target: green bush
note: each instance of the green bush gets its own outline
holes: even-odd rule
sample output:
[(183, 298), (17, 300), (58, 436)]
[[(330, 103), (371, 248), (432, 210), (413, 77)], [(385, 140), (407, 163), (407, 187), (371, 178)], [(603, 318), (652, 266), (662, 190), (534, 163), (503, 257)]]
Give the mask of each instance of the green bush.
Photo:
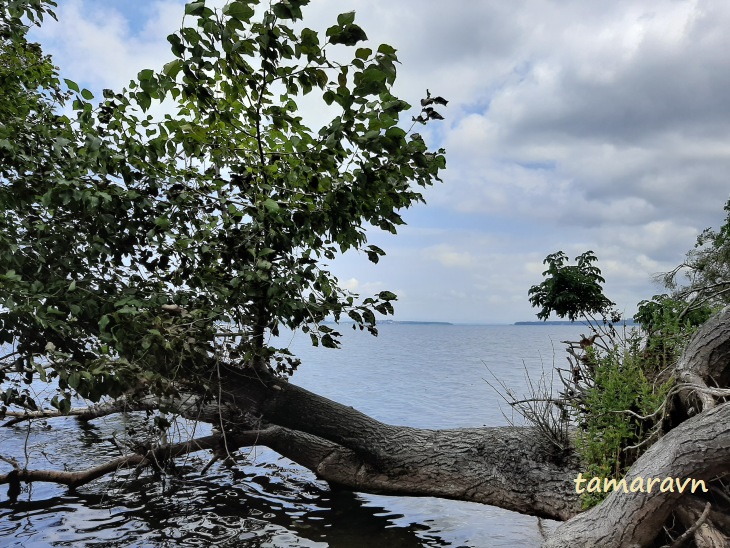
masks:
[[(647, 449), (660, 433), (662, 414), (657, 412), (662, 405), (673, 382), (672, 378), (660, 383), (653, 375), (653, 371), (647, 372), (647, 362), (644, 358), (642, 346), (643, 337), (637, 332), (633, 332), (625, 340), (612, 343), (608, 350), (588, 348), (585, 357), (586, 371), (592, 376), (580, 402), (574, 406), (574, 416), (579, 427), (576, 443), (576, 448), (586, 466), (587, 477), (593, 477), (621, 479), (639, 456)], [(584, 509), (593, 506), (605, 498), (606, 493), (586, 493), (582, 494)]]
[[(616, 327), (622, 319), (613, 309), (614, 303), (604, 296), (602, 285), (605, 281), (595, 263), (597, 259), (592, 250), (577, 256), (574, 265), (569, 264), (567, 255), (560, 251), (547, 256), (543, 282), (530, 288), (528, 293), (532, 306), (541, 308), (537, 316), (545, 321), (553, 314), (573, 321), (581, 317), (588, 323), (593, 335), (567, 346), (571, 365), (570, 377), (563, 377), (565, 388), (559, 400), (561, 407), (570, 409), (570, 419), (579, 426), (575, 442), (576, 448), (586, 468), (587, 476), (620, 480), (632, 465), (663, 433), (664, 421), (668, 408), (667, 396), (674, 382), (670, 373), (693, 332), (714, 313), (710, 306), (694, 299), (658, 295), (640, 303), (634, 319), (641, 327), (628, 333), (619, 333)], [(589, 493), (583, 493), (583, 504), (586, 509), (605, 499), (606, 493)]]

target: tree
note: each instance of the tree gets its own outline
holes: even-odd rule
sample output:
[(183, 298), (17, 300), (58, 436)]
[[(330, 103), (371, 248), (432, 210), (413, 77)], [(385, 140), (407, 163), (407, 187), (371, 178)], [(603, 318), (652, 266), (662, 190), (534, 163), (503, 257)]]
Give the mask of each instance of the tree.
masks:
[(728, 296), (730, 289), (730, 199), (725, 205), (724, 209), (727, 214), (724, 225), (717, 230), (708, 227), (698, 237), (694, 249), (688, 252), (684, 262), (671, 271), (657, 277), (671, 292), (673, 297), (687, 302), (680, 312), (681, 318), (697, 310), (701, 315), (708, 307), (729, 304)]
[[(367, 224), (392, 232), (403, 222), (397, 211), (422, 199), (410, 182), (426, 187), (436, 181), (445, 160), (441, 152), (428, 152), (423, 139), (398, 127), (399, 115), (411, 106), (391, 94), (397, 59), (393, 47), (359, 48), (348, 65), (327, 60), (328, 48), (360, 44), (366, 35), (354, 22), (354, 13), (344, 14), (328, 29), (326, 45), (310, 28), (296, 32), (285, 24), (300, 18), (302, 2), (280, 2), (267, 10), (261, 22), (251, 22), (255, 2), (232, 2), (219, 14), (197, 1), (185, 8), (188, 25), (169, 38), (175, 58), (158, 73), (146, 68), (122, 94), (104, 90), (105, 100), (95, 109), (90, 92), (65, 79), (65, 91), (47, 58), (41, 72), (17, 83), (14, 95), (30, 96), (40, 121), (36, 124), (21, 111), (9, 121), (3, 158), (5, 247), (3, 284), (5, 343), (17, 342), (17, 358), (28, 372), (60, 377), (61, 391), (55, 407), (68, 410), (72, 389), (94, 401), (134, 389), (140, 378), (156, 394), (175, 393), (181, 380), (206, 383), (223, 357), (260, 370), (292, 371), (297, 360), (266, 345), (266, 333), (277, 334), (281, 325), (311, 333), (313, 344), (336, 347), (338, 333), (322, 323), (325, 318), (346, 316), (375, 333), (375, 313), (390, 314), (395, 294), (385, 291), (361, 301), (343, 289), (321, 263), (341, 251), (360, 250), (376, 263), (384, 251), (366, 243)], [(304, 125), (294, 99), (316, 91), (331, 108), (332, 120), (315, 133)], [(148, 113), (154, 103), (173, 100), (177, 115), (157, 119)], [(68, 99), (73, 101), (76, 120), (53, 114)], [(437, 116), (430, 104), (444, 100), (428, 97), (420, 121)], [(37, 88), (55, 93), (55, 105)], [(6, 27), (17, 29), (20, 22), (11, 18)], [(5, 403), (20, 401), (11, 393)]]
[[(217, 427), (211, 435), (179, 443), (151, 445), (89, 470), (56, 472), (23, 467), (10, 459), (11, 471), (0, 476), (14, 500), (21, 481), (51, 481), (77, 488), (124, 465), (161, 467), (185, 453), (211, 449), (216, 460), (250, 444), (266, 445), (311, 470), (329, 483), (360, 491), (459, 498), (568, 521), (553, 538), (554, 545), (623, 545), (655, 538), (676, 501), (676, 494), (651, 497), (652, 518), (635, 527), (633, 509), (644, 499), (612, 497), (583, 515), (574, 482), (583, 465), (572, 447), (560, 451), (535, 428), (414, 429), (388, 425), (287, 382), (285, 376), (297, 365), (296, 358), (265, 342), (283, 326), (309, 332), (313, 343), (336, 347), (338, 333), (323, 322), (328, 317), (353, 319), (355, 328), (375, 330), (376, 313), (390, 314), (395, 295), (387, 291), (362, 299), (341, 289), (324, 264), (339, 252), (360, 251), (375, 263), (384, 252), (366, 241), (368, 225), (394, 233), (403, 222), (398, 211), (422, 199), (416, 187), (434, 184), (445, 165), (443, 151), (429, 152), (422, 138), (398, 126), (409, 105), (392, 94), (397, 57), (392, 46), (366, 47), (366, 36), (350, 12), (340, 15), (323, 37), (308, 28), (295, 28), (307, 0), (282, 0), (256, 12), (255, 1), (233, 1), (218, 13), (199, 0), (185, 6), (185, 27), (169, 38), (174, 58), (159, 73), (147, 68), (122, 92), (107, 90), (97, 107), (91, 92), (61, 78), (48, 57), (26, 39), (26, 25), (51, 14), (51, 0), (7, 0), (0, 2), (2, 93), (0, 128), (0, 341), (13, 347), (0, 366), (4, 424), (72, 413), (82, 421), (130, 409), (160, 409), (155, 426), (163, 431), (175, 415), (207, 422)], [(679, 424), (634, 464), (633, 470), (709, 479), (728, 470), (728, 403)], [(297, 97), (320, 93), (333, 118), (316, 132), (309, 129), (299, 115)], [(728, 362), (714, 362), (719, 352), (689, 354), (682, 367), (700, 380), (725, 377)], [(443, 98), (427, 94), (412, 124), (438, 120)], [(729, 340), (727, 312), (699, 332), (714, 344)], [(39, 380), (59, 386), (50, 408), (35, 400), (28, 387)], [(692, 393), (703, 395), (701, 411), (727, 392), (704, 385)], [(683, 447), (683, 460), (671, 464), (655, 456), (661, 449)], [(334, 48), (355, 51), (348, 64), (332, 61)], [(86, 409), (70, 409), (75, 395), (97, 402)], [(174, 114), (152, 116), (162, 101), (172, 102)], [(608, 529), (593, 526), (596, 519), (621, 526)], [(707, 452), (713, 457), (705, 464), (692, 458)], [(61, 114), (70, 102), (74, 116)]]
[(537, 315), (538, 319), (547, 320), (552, 312), (562, 318), (568, 317), (571, 322), (580, 317), (585, 317), (589, 320), (593, 320), (593, 315), (597, 314), (605, 318), (614, 303), (604, 296), (601, 284), (606, 282), (599, 269), (593, 263), (598, 259), (592, 251), (588, 251), (577, 257), (575, 265), (566, 265), (568, 258), (561, 250), (548, 256), (544, 262), (549, 268), (542, 274), (547, 278), (541, 284), (534, 286), (529, 290), (530, 302), (533, 306), (541, 306), (541, 310)]

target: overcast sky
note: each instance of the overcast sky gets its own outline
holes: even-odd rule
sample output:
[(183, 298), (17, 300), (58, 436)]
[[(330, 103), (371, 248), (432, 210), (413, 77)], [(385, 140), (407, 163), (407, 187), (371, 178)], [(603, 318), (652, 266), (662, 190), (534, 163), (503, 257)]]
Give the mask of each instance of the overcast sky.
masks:
[[(353, 11), (372, 42), (395, 46), (401, 62), (395, 94), (415, 105), (427, 89), (451, 101), (442, 113), (447, 119), (423, 134), (431, 146), (447, 148), (447, 168), (441, 184), (425, 192), (428, 204), (404, 212), (407, 223), (395, 237), (373, 231), (370, 242), (382, 246), (389, 255), (374, 267), (363, 257), (346, 255), (331, 265), (343, 285), (366, 295), (386, 288), (399, 294), (395, 319), (485, 323), (504, 323), (535, 318), (526, 296), (530, 286), (540, 282), (544, 256), (561, 249), (572, 257), (590, 249), (597, 254), (606, 282), (606, 293), (628, 316), (634, 314), (637, 302), (661, 291), (651, 276), (679, 264), (703, 228), (721, 225), (730, 191), (730, 2), (711, 0), (511, 0), (314, 0), (304, 11), (304, 25), (320, 30), (334, 24), (337, 12)], [(159, 68), (172, 58), (166, 36), (181, 26), (183, 0), (59, 0), (59, 23), (50, 23), (32, 34), (54, 58), (63, 75), (100, 94), (102, 88), (120, 89), (143, 68)]]

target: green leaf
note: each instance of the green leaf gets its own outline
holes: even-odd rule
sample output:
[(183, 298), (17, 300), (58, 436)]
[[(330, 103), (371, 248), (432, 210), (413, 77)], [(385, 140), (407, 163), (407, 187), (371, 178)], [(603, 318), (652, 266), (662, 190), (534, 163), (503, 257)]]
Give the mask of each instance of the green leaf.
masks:
[(151, 97), (148, 93), (144, 92), (140, 92), (136, 94), (136, 98), (140, 107), (143, 111), (147, 111), (151, 105)]
[(205, 1), (199, 1), (197, 2), (193, 2), (186, 4), (185, 9), (185, 15), (198, 15), (202, 13), (205, 7)]
[(308, 28), (304, 28), (301, 33), (301, 43), (302, 47), (308, 51), (319, 47), (319, 38), (317, 32), (314, 31)]
[(93, 93), (87, 89), (83, 89), (81, 92), (82, 97), (86, 100), (92, 100), (94, 97)]
[(66, 313), (63, 312), (57, 308), (53, 306), (50, 305), (46, 307), (46, 313), (51, 315), (65, 317)]
[(69, 375), (69, 376), (67, 380), (69, 387), (73, 389), (77, 389), (79, 386), (81, 378), (79, 372), (74, 372)]
[(61, 413), (65, 415), (69, 413), (71, 409), (71, 403), (70, 399), (66, 398), (59, 400), (58, 401), (58, 408)]
[(64, 81), (69, 90), (79, 93), (80, 89), (77, 83), (69, 79), (64, 79)]
[(174, 79), (183, 67), (183, 63), (181, 59), (176, 59), (170, 62), (169, 62), (164, 65), (162, 70), (163, 74), (164, 74), (172, 79)]
[(378, 53), (388, 56), (394, 56), (396, 53), (396, 49), (391, 46), (387, 44), (381, 44), (378, 48)]
[(182, 43), (180, 36), (174, 34), (170, 34), (167, 38), (171, 45), (171, 50), (173, 54), (177, 57), (182, 57), (185, 51), (185, 47)]
[(405, 141), (406, 131), (399, 127), (391, 127), (385, 132), (385, 136), (391, 139), (399, 141)]
[(40, 363), (34, 362), (33, 364), (39, 376), (39, 378), (43, 383), (48, 382), (48, 380), (46, 372), (44, 368)]
[(336, 340), (329, 334), (326, 334), (322, 336), (321, 341), (323, 347), (328, 348), (338, 348), (339, 346)]
[(264, 207), (269, 211), (271, 212), (275, 212), (279, 210), (280, 208), (278, 203), (272, 199), (271, 198), (267, 198), (263, 203)]
[(362, 28), (355, 24), (351, 24), (343, 28), (335, 27), (328, 29), (327, 34), (330, 38), (329, 42), (333, 44), (342, 44), (348, 46), (353, 46), (361, 41), (367, 40), (367, 36)]
[(272, 6), (272, 10), (275, 16), (279, 18), (284, 20), (289, 19), (295, 20), (301, 18), (302, 14), (300, 8), (291, 4), (289, 0), (284, 0), (286, 1), (276, 3)]
[(100, 331), (104, 331), (106, 327), (110, 322), (110, 317), (107, 315), (103, 315), (100, 320), (99, 323), (99, 329)]
[(339, 14), (337, 18), (337, 22), (341, 27), (345, 27), (353, 23), (356, 15), (354, 11), (350, 11), (345, 13)]
[(235, 1), (226, 5), (223, 10), (224, 14), (236, 20), (244, 22), (248, 22), (254, 14), (255, 11), (247, 2)]

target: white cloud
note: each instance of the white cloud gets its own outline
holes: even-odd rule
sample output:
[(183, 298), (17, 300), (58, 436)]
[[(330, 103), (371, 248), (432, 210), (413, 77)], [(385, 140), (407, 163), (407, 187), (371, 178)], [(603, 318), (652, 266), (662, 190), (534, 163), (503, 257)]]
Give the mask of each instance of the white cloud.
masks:
[(122, 13), (119, 4), (107, 2), (91, 2), (87, 0), (64, 0), (57, 10), (59, 22), (50, 21), (36, 32), (36, 39), (40, 40), (69, 77), (91, 87), (121, 89), (144, 68), (160, 69), (172, 56), (166, 36), (179, 28), (182, 20), (182, 3), (173, 1), (137, 2), (136, 8), (143, 20), (136, 25)]
[(462, 268), (469, 268), (475, 265), (475, 259), (473, 255), (466, 251), (458, 251), (451, 246), (443, 244), (429, 247), (423, 250), (424, 256), (428, 259), (436, 261), (442, 265), (447, 267)]
[(343, 282), (341, 280), (339, 286), (342, 288), (349, 291), (356, 292), (360, 285), (359, 281), (355, 278), (351, 278)]

